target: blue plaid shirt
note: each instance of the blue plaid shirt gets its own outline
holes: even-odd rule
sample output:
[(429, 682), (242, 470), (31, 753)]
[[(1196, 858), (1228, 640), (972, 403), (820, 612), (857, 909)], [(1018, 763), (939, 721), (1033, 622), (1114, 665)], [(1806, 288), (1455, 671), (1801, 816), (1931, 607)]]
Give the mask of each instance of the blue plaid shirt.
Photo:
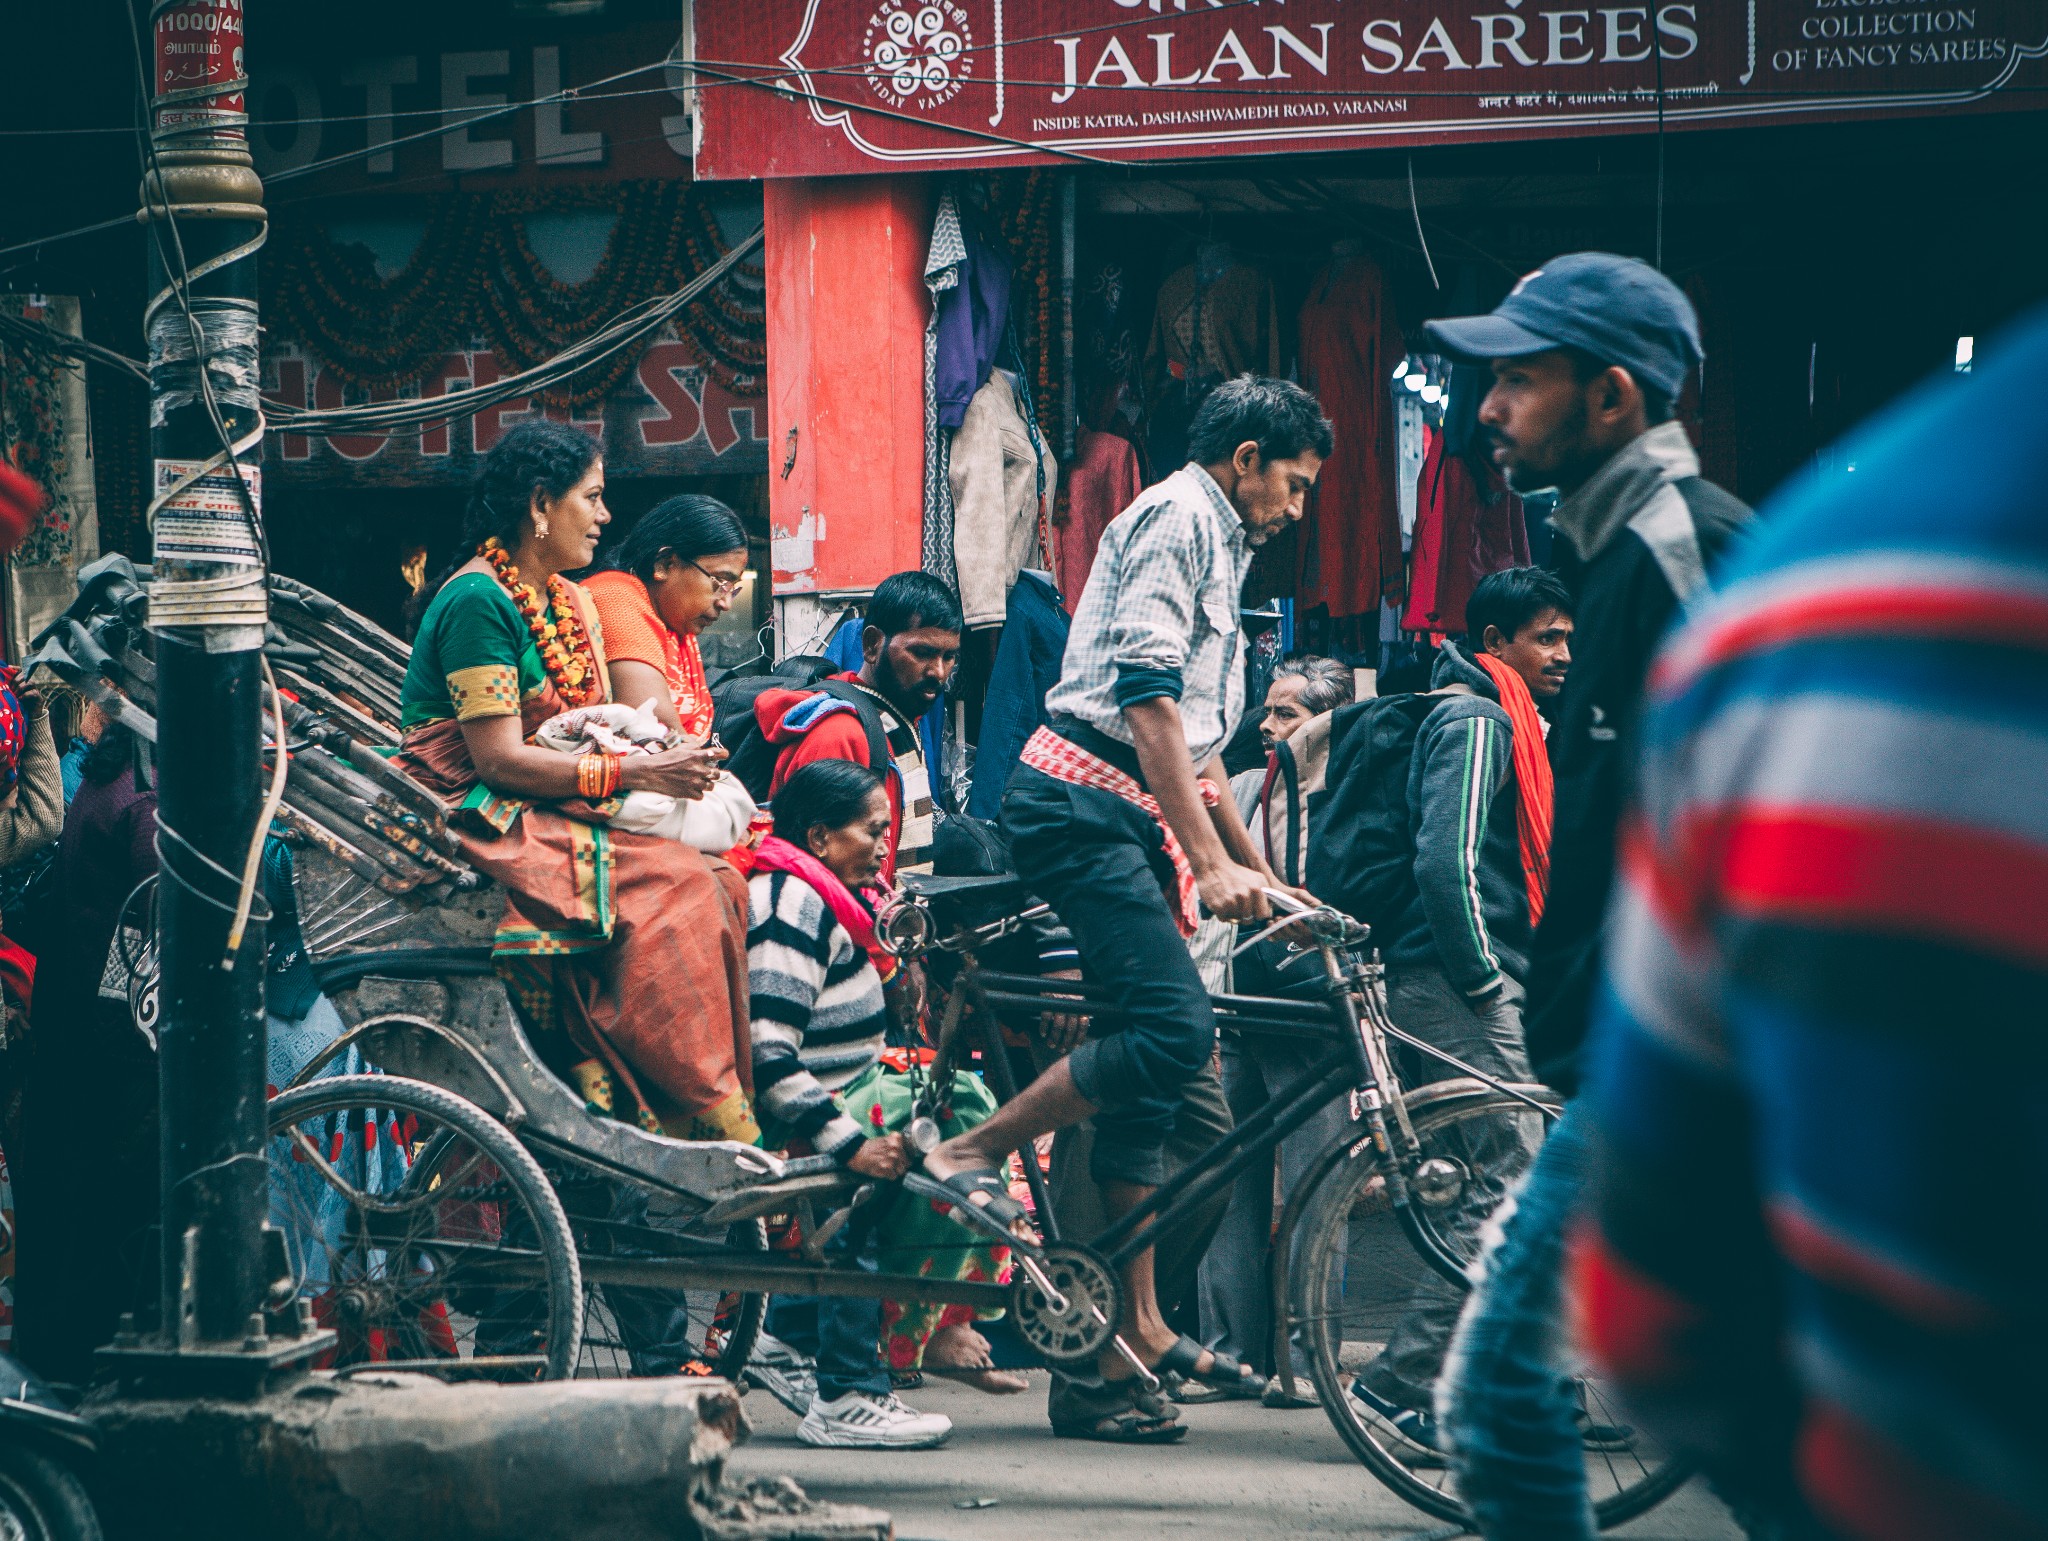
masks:
[(1048, 714), (1070, 716), (1126, 745), (1134, 741), (1122, 709), (1136, 702), (1166, 695), (1178, 701), (1191, 760), (1201, 768), (1221, 749), (1243, 712), (1244, 696), (1240, 624), (1241, 593), (1253, 555), (1242, 521), (1213, 477), (1192, 462), (1145, 492), (1109, 524), (1100, 543), (1068, 640), (1059, 683), (1046, 698)]

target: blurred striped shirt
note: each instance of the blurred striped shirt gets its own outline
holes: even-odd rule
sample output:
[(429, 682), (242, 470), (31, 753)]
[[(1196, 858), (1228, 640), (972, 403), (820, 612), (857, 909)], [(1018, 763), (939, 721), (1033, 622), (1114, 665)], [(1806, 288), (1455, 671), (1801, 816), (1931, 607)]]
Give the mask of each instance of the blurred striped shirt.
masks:
[(1831, 1534), (1888, 1540), (2048, 1536), (2048, 1342), (2039, 1325), (2048, 1212), (2048, 393), (2048, 314), (1981, 360), (1972, 379), (1931, 386), (1843, 447), (1849, 471), (1804, 479), (1764, 512), (1762, 537), (1712, 607), (1668, 645), (1652, 674), (1638, 811), (1628, 828), (1590, 1096), (1607, 1150), (1593, 1220), (1579, 1235), (1575, 1262), (1595, 1347), (1647, 1415), (1765, 1503), (1804, 1503)]

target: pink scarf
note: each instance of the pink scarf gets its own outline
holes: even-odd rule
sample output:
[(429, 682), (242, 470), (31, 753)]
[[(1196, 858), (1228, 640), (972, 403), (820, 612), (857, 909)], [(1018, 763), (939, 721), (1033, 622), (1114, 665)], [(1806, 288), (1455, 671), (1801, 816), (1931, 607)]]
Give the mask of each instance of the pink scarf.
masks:
[(881, 948), (874, 931), (874, 916), (868, 904), (812, 854), (776, 835), (766, 837), (753, 854), (753, 871), (779, 871), (803, 881), (817, 893), (856, 944), (863, 948), (886, 983), (899, 967), (899, 960)]

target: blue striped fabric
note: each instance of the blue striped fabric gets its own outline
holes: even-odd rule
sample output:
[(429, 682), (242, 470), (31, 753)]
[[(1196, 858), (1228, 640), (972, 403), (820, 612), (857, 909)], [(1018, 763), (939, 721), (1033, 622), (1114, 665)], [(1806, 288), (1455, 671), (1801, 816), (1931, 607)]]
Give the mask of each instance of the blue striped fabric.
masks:
[(1856, 470), (1806, 478), (1764, 511), (1761, 536), (1712, 606), (1668, 645), (1653, 674), (1639, 810), (1624, 840), (1625, 885), (1612, 918), (1611, 971), (1587, 1087), (1607, 1149), (1592, 1222), (1579, 1237), (1576, 1266), (1594, 1347), (1647, 1411), (1765, 1503), (1808, 1506), (1830, 1532), (1861, 1538), (2048, 1536), (2048, 1347), (2039, 1323), (2048, 1211), (2048, 388), (2048, 315), (1986, 352), (1974, 377), (1926, 389), (1839, 452)]

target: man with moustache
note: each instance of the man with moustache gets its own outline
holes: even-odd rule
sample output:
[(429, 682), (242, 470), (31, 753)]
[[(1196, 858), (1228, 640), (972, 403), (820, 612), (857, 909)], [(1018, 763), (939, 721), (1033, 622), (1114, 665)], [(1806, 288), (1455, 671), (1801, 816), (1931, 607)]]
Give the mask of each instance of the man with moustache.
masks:
[[(1305, 496), (1332, 447), (1332, 431), (1311, 394), (1288, 382), (1245, 375), (1218, 386), (1189, 426), (1190, 462), (1145, 492), (1107, 527), (1070, 633), (1061, 679), (1046, 701), (1050, 721), (1028, 743), (1003, 799), (1003, 821), (1021, 877), (1071, 928), (1089, 980), (1112, 1005), (1100, 1029), (980, 1126), (933, 1149), (923, 1169), (1002, 1226), (1026, 1234), (1025, 1211), (1008, 1197), (1000, 1165), (1041, 1134), (1094, 1120), (1089, 1166), (1111, 1219), (1130, 1212), (1167, 1179), (1165, 1147), (1190, 1086), (1210, 1067), (1217, 1041), (1212, 1004), (1185, 944), (1203, 909), (1226, 922), (1268, 917), (1267, 889), (1284, 887), (1255, 849), (1228, 791), (1219, 751), (1243, 712), (1244, 682), (1240, 595), (1255, 547), (1302, 517)], [(1172, 1332), (1159, 1311), (1150, 1250), (1126, 1266), (1123, 1339), (1147, 1369), (1243, 1390), (1258, 1386), (1249, 1368)], [(1100, 1359), (1093, 1394), (1055, 1409), (1055, 1433), (1118, 1441), (1166, 1442), (1182, 1433), (1168, 1404), (1143, 1390), (1136, 1371), (1114, 1348)]]
[[(1703, 359), (1696, 313), (1680, 289), (1644, 262), (1599, 252), (1562, 256), (1523, 278), (1491, 315), (1428, 322), (1426, 329), (1447, 354), (1490, 365), (1496, 379), (1479, 412), (1498, 466), (1517, 492), (1557, 488), (1555, 565), (1572, 599), (1571, 665), (1551, 721), (1554, 821), (1546, 902), (1533, 942), (1523, 1029), (1539, 1077), (1568, 1094), (1577, 1092), (1577, 1053), (1586, 1034), (1646, 671), (1662, 634), (1706, 593), (1708, 572), (1751, 511), (1702, 477), (1697, 456), (1673, 409), (1687, 376)], [(1573, 1105), (1554, 1128), (1484, 1257), (1439, 1387), (1438, 1408), (1461, 1490), (1485, 1537), (1591, 1541), (1595, 1533), (1584, 1472), (1584, 1448), (1626, 1442), (1627, 1430), (1588, 1425), (1571, 1387), (1564, 1344), (1563, 1230), (1590, 1176), (1586, 1135)]]

